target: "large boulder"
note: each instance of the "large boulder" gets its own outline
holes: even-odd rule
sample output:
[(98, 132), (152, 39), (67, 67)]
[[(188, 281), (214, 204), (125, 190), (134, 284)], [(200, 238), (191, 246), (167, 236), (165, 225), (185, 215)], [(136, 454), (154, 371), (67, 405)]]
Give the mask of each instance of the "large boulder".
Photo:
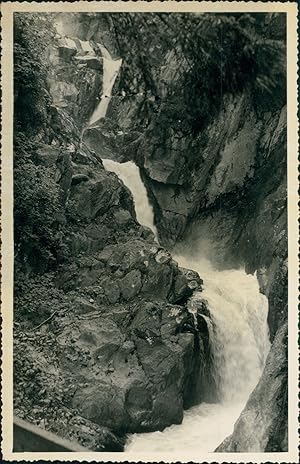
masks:
[(65, 376), (72, 374), (76, 378), (77, 389), (72, 401), (73, 407), (77, 409), (83, 417), (97, 424), (109, 428), (117, 433), (161, 430), (173, 423), (181, 423), (183, 416), (184, 395), (188, 393), (186, 389), (193, 374), (194, 362), (200, 362), (201, 356), (197, 352), (195, 338), (197, 334), (181, 332), (186, 320), (191, 320), (187, 310), (179, 306), (165, 305), (143, 301), (134, 311), (130, 306), (123, 307), (130, 315), (130, 319), (122, 319), (117, 323), (112, 320), (110, 315), (104, 312), (96, 317), (88, 316), (79, 322), (71, 318), (74, 324), (70, 328), (70, 317), (64, 320), (61, 334), (58, 339), (59, 346), (64, 346), (64, 356), (58, 361)]

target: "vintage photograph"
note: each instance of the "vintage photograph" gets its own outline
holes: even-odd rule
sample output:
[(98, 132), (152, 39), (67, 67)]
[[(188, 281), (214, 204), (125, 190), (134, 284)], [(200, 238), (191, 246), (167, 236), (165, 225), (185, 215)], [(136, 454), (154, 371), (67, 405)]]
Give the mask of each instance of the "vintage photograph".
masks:
[(186, 450), (197, 455), (222, 453), (224, 463), (227, 453), (281, 453), (289, 451), (288, 315), (290, 310), (288, 300), (287, 71), (287, 14), (283, 12), (220, 12), (92, 11), (21, 11), (13, 13), (13, 228), (14, 232), (13, 333), (13, 452), (75, 451), (124, 453), (127, 460), (142, 453), (174, 453), (175, 457)]

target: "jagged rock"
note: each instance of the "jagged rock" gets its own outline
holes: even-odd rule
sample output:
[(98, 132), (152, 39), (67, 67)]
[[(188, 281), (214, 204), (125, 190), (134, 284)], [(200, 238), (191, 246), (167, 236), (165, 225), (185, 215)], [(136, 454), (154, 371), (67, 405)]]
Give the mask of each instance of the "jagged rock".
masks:
[(56, 81), (50, 81), (51, 97), (52, 95), (54, 105), (61, 107), (68, 107), (69, 103), (77, 101), (79, 91), (74, 84), (62, 81), (54, 82)]
[(162, 264), (167, 263), (171, 260), (171, 256), (170, 253), (164, 250), (159, 250), (155, 257), (155, 261)]
[(88, 449), (97, 452), (107, 452), (111, 451), (116, 452), (120, 452), (124, 450), (124, 439), (118, 437), (112, 433), (109, 429), (105, 427), (101, 427), (90, 421), (79, 416), (75, 416), (69, 423), (69, 427), (68, 434), (72, 435), (74, 434), (79, 442)]
[(126, 301), (130, 300), (136, 296), (140, 291), (142, 286), (141, 276), (141, 272), (138, 270), (133, 270), (128, 273), (125, 276), (121, 281), (120, 279), (120, 287), (122, 296)]
[(80, 299), (80, 297), (75, 300), (75, 304), (77, 305), (77, 312), (80, 314), (86, 314), (94, 311), (97, 309), (94, 304), (92, 304), (83, 298), (81, 297)]
[(102, 283), (105, 293), (109, 302), (111, 303), (115, 303), (119, 300), (121, 292), (118, 282), (113, 281), (109, 279), (105, 279)]
[(174, 291), (174, 295), (172, 298), (172, 302), (176, 303), (178, 301), (182, 301), (180, 300), (186, 299), (192, 295), (194, 289), (196, 289), (198, 285), (196, 281), (192, 281), (190, 282), (195, 282), (195, 285), (193, 289), (193, 284), (191, 285), (187, 278), (184, 274), (179, 274), (176, 278), (173, 293)]
[(286, 321), (278, 331), (275, 338), (266, 362), (266, 365), (261, 378), (258, 384), (250, 396), (246, 405), (235, 425), (233, 434), (224, 440), (222, 444), (215, 450), (218, 452), (283, 452), (288, 450), (288, 403), (287, 370), (288, 366), (287, 357), (287, 349), (288, 347), (287, 336), (288, 325)]
[(71, 185), (76, 185), (82, 182), (89, 180), (89, 177), (87, 175), (83, 174), (76, 174), (72, 176), (72, 180)]
[(116, 183), (112, 177), (99, 173), (99, 180), (95, 181), (90, 180), (73, 186), (71, 192), (70, 199), (72, 199), (78, 215), (88, 220), (94, 220), (98, 215), (102, 215), (112, 207), (120, 205), (122, 190), (121, 186)]
[(79, 56), (74, 58), (79, 61), (79, 66), (81, 65), (85, 65), (89, 68), (99, 71), (100, 70), (102, 70), (103, 64), (101, 60), (96, 57), (86, 56)]
[(115, 218), (117, 223), (122, 226), (122, 225), (126, 225), (132, 218), (130, 212), (126, 210), (120, 209), (114, 213)]
[(159, 298), (167, 299), (172, 287), (173, 275), (174, 271), (172, 267), (171, 267), (166, 264), (158, 264), (154, 265), (150, 260), (149, 269), (147, 275), (144, 280), (142, 289), (142, 293), (146, 295), (154, 295)]
[[(177, 333), (179, 326), (187, 315), (186, 309), (179, 307), (168, 307), (150, 302), (144, 302), (138, 309), (127, 329), (127, 339), (122, 342), (122, 331), (108, 318), (103, 314), (102, 318), (75, 324), (77, 335), (73, 341), (72, 348), (81, 352), (89, 352), (87, 364), (77, 364), (76, 376), (80, 378), (87, 368), (89, 374), (84, 376), (86, 381), (84, 385), (79, 384), (72, 403), (80, 412), (82, 416), (102, 426), (108, 427), (118, 433), (126, 431), (132, 432), (161, 430), (172, 423), (180, 423), (183, 416), (183, 390), (188, 397), (189, 383), (193, 375), (193, 362), (201, 362), (194, 347), (194, 334)], [(73, 369), (70, 363), (64, 362), (64, 369)], [(63, 344), (68, 331), (64, 336), (60, 336), (59, 343)], [(69, 327), (68, 320), (65, 327)]]
[(39, 148), (36, 151), (36, 162), (46, 167), (49, 167), (55, 165), (57, 161), (60, 154), (60, 150), (61, 149), (52, 147), (46, 144), (40, 144)]
[(94, 111), (101, 93), (101, 85), (102, 77), (100, 71), (102, 68), (102, 60), (100, 51), (96, 52), (90, 47), (94, 56), (88, 55), (84, 55), (87, 51), (83, 50), (82, 45), (79, 40), (73, 39), (62, 38), (49, 45), (49, 50), (50, 70), (48, 80), (49, 90), (53, 100), (53, 104), (58, 108), (63, 108), (73, 118), (81, 130), (85, 128), (89, 119)]
[(110, 428), (114, 431), (120, 431), (125, 429), (127, 420), (126, 413), (124, 406), (124, 393), (120, 387), (114, 386), (108, 378), (107, 381), (103, 380), (99, 381), (95, 384), (81, 390), (75, 394), (73, 401), (74, 406), (80, 410), (83, 416), (92, 421)]
[(76, 47), (71, 47), (66, 45), (62, 45), (58, 47), (58, 49), (60, 58), (61, 58), (67, 61), (68, 62), (76, 55), (77, 51)]

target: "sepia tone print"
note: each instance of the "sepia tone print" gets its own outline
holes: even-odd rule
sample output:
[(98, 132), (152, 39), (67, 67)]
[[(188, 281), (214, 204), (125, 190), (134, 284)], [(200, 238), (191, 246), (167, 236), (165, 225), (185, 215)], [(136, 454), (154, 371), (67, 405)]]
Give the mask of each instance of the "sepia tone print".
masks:
[(289, 267), (288, 251), (287, 50), (287, 12), (269, 11), (103, 11), (63, 11), (14, 11), (13, 16), (13, 56), (14, 102), (13, 125), (14, 244), (13, 377), (14, 452), (77, 452), (124, 457), (119, 460), (143, 460), (144, 454), (181, 456), (185, 451), (199, 458), (226, 461), (228, 455), (239, 461), (239, 454), (254, 453), (288, 453), (291, 449), (289, 422), (289, 366), (288, 289)]

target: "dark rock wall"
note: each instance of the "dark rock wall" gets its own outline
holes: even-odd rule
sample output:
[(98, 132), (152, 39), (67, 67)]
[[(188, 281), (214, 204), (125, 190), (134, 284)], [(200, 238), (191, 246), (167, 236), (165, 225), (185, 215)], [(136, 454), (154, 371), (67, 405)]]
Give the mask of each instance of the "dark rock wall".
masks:
[[(274, 341), (263, 376), (237, 424), (232, 438), (221, 446), (223, 451), (287, 451), (287, 405), (286, 396), (287, 372), (286, 345), (283, 333), (286, 329), (287, 309), (287, 177), (286, 114), (285, 95), (274, 92), (262, 99), (245, 87), (243, 91), (232, 95), (224, 95), (220, 111), (204, 126), (196, 137), (185, 135), (167, 124), (161, 116), (163, 110), (159, 99), (152, 98), (152, 118), (144, 116), (145, 126), (137, 127), (135, 120), (145, 107), (145, 97), (139, 101), (138, 97), (116, 98), (111, 107), (110, 115), (115, 117), (124, 131), (137, 129), (137, 134), (124, 154), (139, 163), (155, 212), (155, 220), (161, 242), (170, 248), (179, 241), (213, 261), (220, 267), (238, 267), (244, 264), (247, 272), (257, 272), (261, 290), (268, 297), (269, 303), (268, 321), (271, 341)], [(265, 27), (265, 34), (276, 40), (285, 41), (284, 16), (272, 17)], [(164, 75), (164, 81), (171, 85), (180, 74), (181, 61), (174, 60)], [(184, 125), (178, 114), (178, 125)], [(272, 409), (273, 399), (277, 406)], [(133, 85), (132, 94), (137, 93)]]
[[(146, 127), (137, 127), (136, 119), (138, 114), (143, 113), (145, 105), (145, 97), (139, 102), (136, 96), (126, 98), (115, 97), (109, 114), (116, 119), (125, 134), (131, 129), (136, 131), (125, 152), (120, 149), (123, 157), (134, 159), (141, 168), (144, 181), (155, 210), (155, 219), (161, 242), (170, 248), (176, 243), (183, 241), (198, 249), (219, 266), (226, 267), (245, 265), (248, 272), (258, 271), (265, 278), (261, 280), (261, 290), (269, 296), (270, 306), (269, 325), (272, 340), (286, 310), (284, 295), (286, 286), (285, 265), (287, 257), (286, 169), (287, 164), (285, 95), (273, 95), (260, 99), (248, 87), (234, 95), (224, 95), (220, 110), (197, 135), (184, 134), (163, 119), (164, 103), (159, 101), (152, 104), (152, 118)], [(158, 67), (157, 78), (159, 83), (163, 73), (165, 82), (171, 85), (180, 73), (181, 61), (172, 60), (172, 66)], [(283, 280), (276, 296), (273, 279), (280, 274)], [(178, 114), (178, 126), (183, 125)], [(137, 92), (133, 84), (132, 94)], [(128, 109), (131, 101), (132, 114)]]
[(209, 379), (209, 364), (207, 354), (209, 350), (208, 328), (200, 313), (206, 310), (204, 301), (199, 305), (199, 328), (195, 327), (194, 320), (188, 309), (188, 299), (195, 289), (201, 291), (201, 280), (198, 274), (179, 268), (167, 250), (155, 243), (153, 232), (137, 223), (132, 195), (115, 174), (107, 172), (103, 167), (99, 153), (92, 152), (81, 140), (81, 132), (95, 105), (95, 94), (101, 79), (101, 70), (82, 66), (82, 50), (65, 41), (65, 37), (59, 37), (49, 48), (51, 67), (48, 82), (53, 101), (49, 108), (48, 121), (35, 137), (31, 152), (26, 153), (28, 163), (47, 170), (59, 193), (60, 205), (59, 215), (53, 225), (57, 245), (51, 261), (30, 250), (30, 238), (26, 237), (28, 248), (16, 261), (15, 326), (14, 374), (15, 378), (15, 414), (54, 432), (76, 440), (94, 450), (121, 450), (124, 443), (111, 432), (121, 436), (129, 432), (162, 430), (167, 426), (182, 421), (184, 408), (212, 396), (214, 386)]
[[(48, 128), (36, 138), (39, 144), (34, 163), (48, 167), (60, 187), (63, 212), (60, 222), (61, 244), (54, 273), (55, 286), (68, 297), (67, 307), (40, 328), (45, 342), (28, 334), (28, 322), (17, 329), (17, 373), (23, 374), (25, 345), (35, 361), (45, 379), (51, 370), (55, 370), (55, 382), (67, 389), (69, 414), (83, 418), (86, 428), (98, 424), (107, 441), (90, 445), (95, 448), (120, 448), (121, 444), (109, 435), (111, 430), (117, 433), (158, 430), (182, 420), (184, 408), (203, 400), (214, 400), (214, 384), (210, 381), (208, 331), (200, 310), (198, 316), (201, 322), (196, 329), (187, 307), (187, 299), (191, 294), (189, 283), (166, 249), (156, 246), (152, 232), (137, 224), (131, 194), (115, 175), (104, 170), (100, 156), (109, 152), (117, 159), (134, 159), (140, 167), (155, 211), (155, 218), (162, 244), (170, 248), (181, 239), (200, 249), (209, 251), (209, 257), (221, 266), (237, 266), (244, 262), (249, 272), (257, 270), (262, 290), (269, 298), (269, 326), (272, 340), (279, 327), (263, 376), (238, 423), (233, 438), (226, 442), (223, 449), (284, 449), (286, 445), (286, 422), (284, 414), (278, 430), (274, 424), (286, 405), (278, 405), (278, 411), (269, 406), (274, 399), (285, 398), (281, 393), (286, 377), (286, 366), (277, 377), (275, 370), (285, 363), (281, 325), (287, 315), (286, 174), (286, 110), (283, 102), (256, 104), (247, 89), (234, 96), (225, 95), (220, 112), (196, 136), (179, 137), (176, 131), (162, 125), (163, 131), (157, 131), (158, 120), (146, 118), (160, 106), (154, 95), (136, 96), (138, 89), (132, 83), (132, 96), (114, 96), (108, 112), (114, 130), (112, 137), (104, 124), (99, 134), (91, 134), (81, 143), (81, 133), (97, 104), (101, 89), (101, 57), (96, 43), (103, 41), (114, 57), (119, 55), (106, 22), (96, 21), (94, 15), (83, 15), (79, 21), (70, 15), (56, 19), (63, 22), (67, 36), (89, 41), (95, 52), (94, 60), (88, 60), (78, 44), (70, 47), (61, 36), (49, 50), (49, 58), (53, 66), (48, 80), (53, 102)], [(156, 79), (158, 92), (162, 96), (168, 83), (175, 79), (182, 63), (169, 51), (158, 55)], [(17, 385), (16, 409), (33, 415), (30, 420), (36, 420), (42, 408), (53, 410), (53, 403), (24, 396), (21, 385)], [(265, 425), (258, 427), (251, 414), (258, 397), (263, 404), (262, 411), (272, 422), (263, 440)], [(27, 263), (27, 274), (32, 275), (48, 266), (33, 260)], [(256, 436), (252, 439), (244, 417), (249, 409)], [(55, 352), (49, 350), (55, 333)], [(98, 137), (105, 142), (101, 152)]]
[(66, 38), (57, 34), (56, 39), (48, 48), (49, 62), (51, 69), (48, 78), (48, 84), (50, 93), (55, 107), (62, 108), (74, 119), (80, 129), (83, 129), (87, 123), (98, 103), (102, 92), (102, 57), (97, 43), (93, 42), (89, 43), (91, 50), (89, 54), (83, 48), (79, 39)]

